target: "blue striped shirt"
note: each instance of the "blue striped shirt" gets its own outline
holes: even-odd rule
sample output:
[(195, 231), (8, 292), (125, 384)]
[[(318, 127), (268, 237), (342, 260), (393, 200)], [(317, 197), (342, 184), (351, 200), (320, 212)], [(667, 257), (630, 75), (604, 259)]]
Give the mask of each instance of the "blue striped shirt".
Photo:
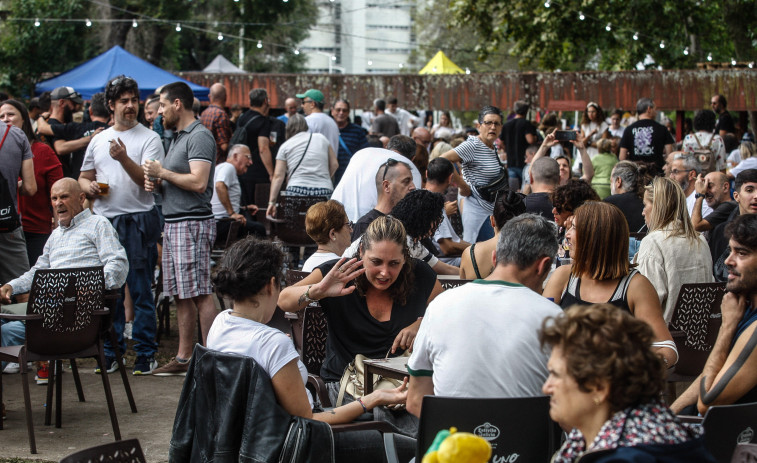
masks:
[(343, 128), (339, 129), (341, 139), (349, 150), (347, 151), (340, 141), (337, 157), (339, 166), (334, 175), (334, 186), (338, 183), (347, 167), (353, 154), (368, 146), (366, 131), (361, 127), (353, 123), (349, 123)]

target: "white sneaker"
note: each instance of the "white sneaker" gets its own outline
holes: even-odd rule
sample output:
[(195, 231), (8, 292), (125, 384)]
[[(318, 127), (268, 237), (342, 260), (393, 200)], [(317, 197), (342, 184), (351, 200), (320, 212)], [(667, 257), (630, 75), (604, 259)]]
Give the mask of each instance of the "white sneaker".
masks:
[(17, 363), (12, 362), (8, 362), (4, 370), (3, 369), (3, 373), (8, 374), (15, 374), (20, 372), (20, 365)]
[(124, 333), (123, 331), (124, 338), (131, 340), (132, 339), (133, 323), (134, 322), (126, 322), (124, 326)]

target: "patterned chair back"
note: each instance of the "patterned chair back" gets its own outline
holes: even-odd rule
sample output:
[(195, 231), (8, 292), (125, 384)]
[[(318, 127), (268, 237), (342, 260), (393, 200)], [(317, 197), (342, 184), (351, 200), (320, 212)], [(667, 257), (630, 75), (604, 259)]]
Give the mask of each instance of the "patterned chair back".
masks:
[(96, 344), (100, 333), (100, 319), (93, 312), (103, 310), (105, 292), (103, 266), (63, 269), (37, 270), (33, 279), (27, 309), (28, 314), (43, 314), (42, 320), (28, 320), (27, 325), (27, 350), (38, 354), (51, 355), (79, 352)]

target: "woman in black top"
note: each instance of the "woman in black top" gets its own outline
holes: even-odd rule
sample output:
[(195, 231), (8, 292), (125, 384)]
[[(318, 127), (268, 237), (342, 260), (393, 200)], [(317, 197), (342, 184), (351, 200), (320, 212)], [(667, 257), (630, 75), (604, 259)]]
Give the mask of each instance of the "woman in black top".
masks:
[(618, 208), (610, 204), (597, 201), (589, 201), (576, 209), (572, 226), (566, 233), (574, 256), (573, 264), (559, 267), (548, 281), (543, 293), (545, 297), (553, 298), (563, 309), (575, 304), (589, 304), (607, 302), (622, 308), (650, 325), (655, 335), (655, 347), (668, 365), (673, 366), (678, 360), (677, 351), (662, 316), (662, 309), (655, 290), (650, 281), (636, 270), (631, 271), (628, 257), (629, 231), (626, 219)]

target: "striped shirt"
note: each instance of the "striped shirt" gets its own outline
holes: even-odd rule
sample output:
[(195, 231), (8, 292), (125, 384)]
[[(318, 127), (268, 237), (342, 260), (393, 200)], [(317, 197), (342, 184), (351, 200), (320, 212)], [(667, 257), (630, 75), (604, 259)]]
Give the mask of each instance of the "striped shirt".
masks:
[(481, 202), (483, 202), (478, 193), (475, 187), (487, 185), (498, 177), (503, 167), (495, 150), (486, 145), (476, 136), (467, 137), (469, 138), (454, 149), (462, 161), (462, 171), (464, 179), (473, 189), (473, 195)]
[(108, 219), (102, 216), (93, 215), (89, 209), (85, 209), (72, 219), (70, 226), (66, 227), (62, 225), (53, 230), (44, 247), (43, 253), (32, 268), (20, 277), (7, 283), (13, 288), (14, 295), (29, 292), (36, 269), (54, 269), (98, 266), (103, 265), (106, 289), (120, 288), (125, 282), (129, 267), (125, 251), (119, 241), (116, 231)]

